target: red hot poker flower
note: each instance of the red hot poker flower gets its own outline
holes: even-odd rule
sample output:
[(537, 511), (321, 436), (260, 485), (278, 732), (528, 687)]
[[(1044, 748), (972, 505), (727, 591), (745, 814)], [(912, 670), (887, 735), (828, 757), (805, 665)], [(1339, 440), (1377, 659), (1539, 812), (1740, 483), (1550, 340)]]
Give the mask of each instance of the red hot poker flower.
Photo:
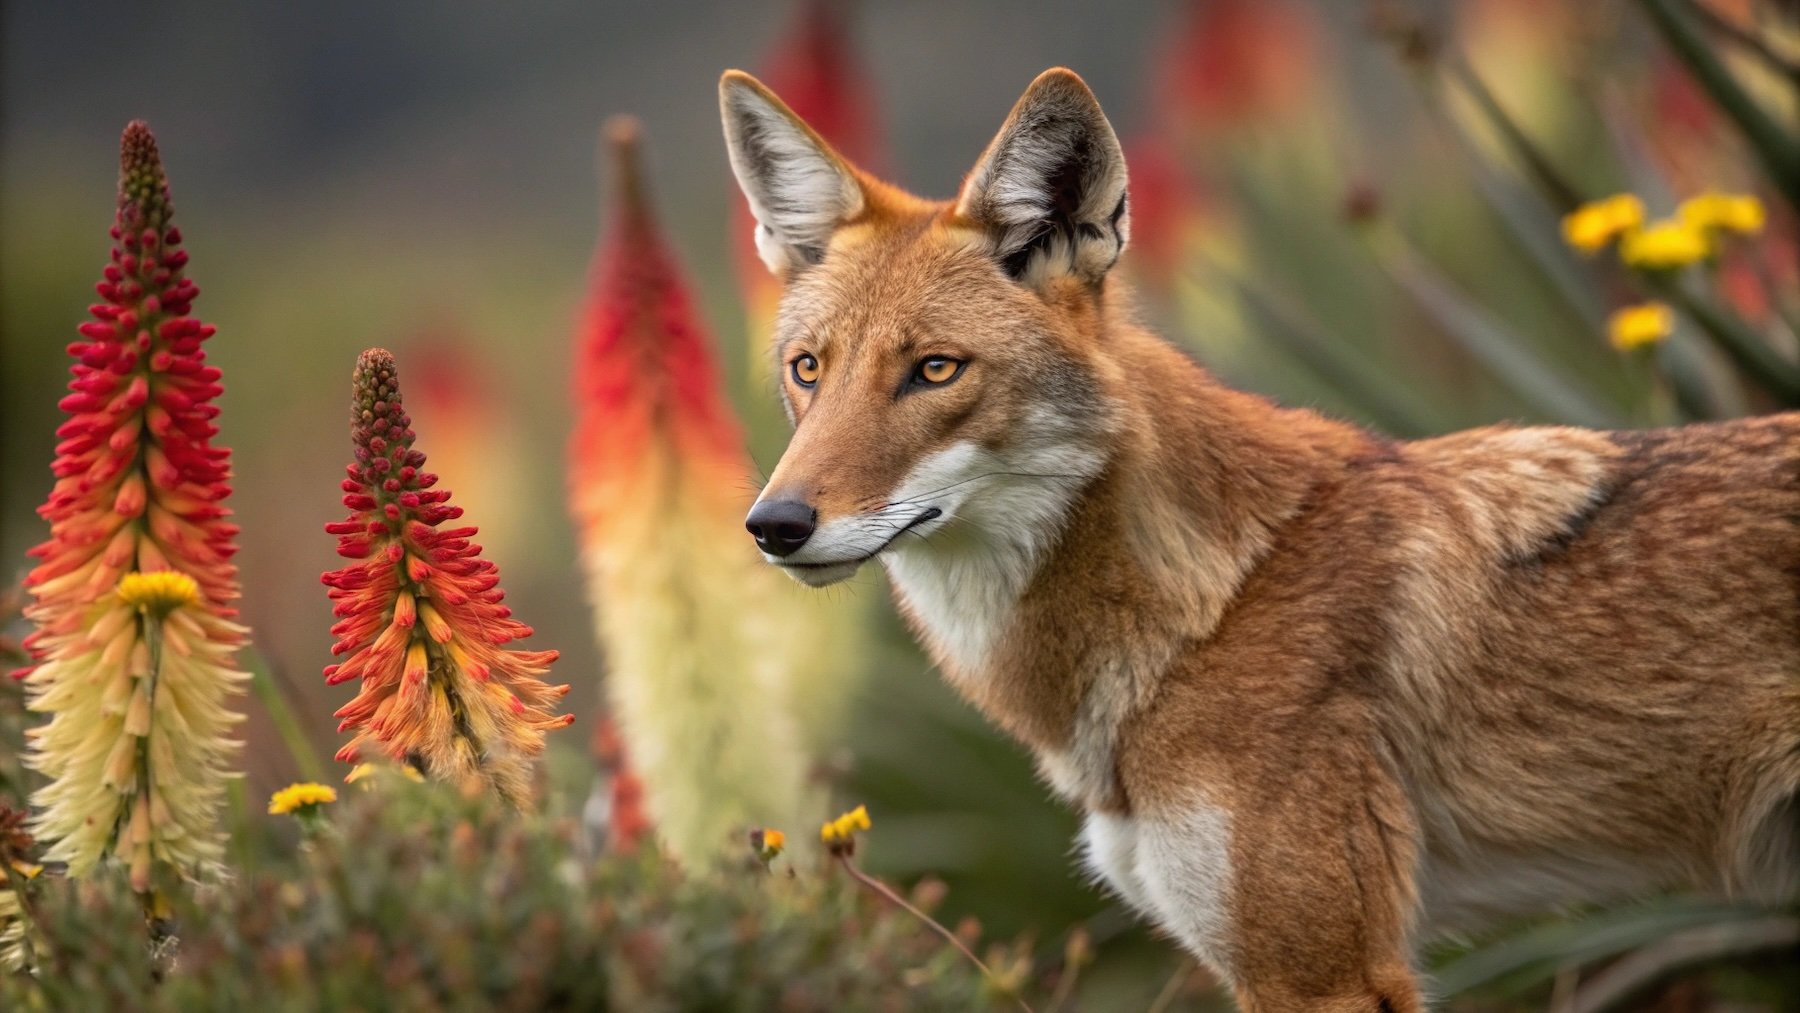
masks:
[(358, 733), (337, 757), (352, 764), (376, 752), (412, 763), (434, 778), (451, 781), (479, 778), (510, 802), (523, 807), (531, 797), (531, 765), (542, 752), (545, 730), (569, 725), (574, 717), (553, 712), (570, 687), (541, 680), (558, 652), (509, 650), (503, 645), (532, 634), (530, 627), (511, 618), (494, 564), (481, 558), (473, 527), (439, 528), (462, 515), (425, 465), (402, 404), (393, 355), (382, 348), (361, 354), (354, 372), (351, 427), (355, 458), (342, 485), (350, 517), (325, 529), (339, 537), (338, 553), (354, 562), (322, 577), (335, 604), (334, 654), (349, 657), (324, 669), (329, 684), (361, 679), (361, 692), (336, 713), (344, 729)]
[(34, 666), (24, 671), (32, 710), (49, 718), (30, 732), (29, 763), (48, 779), (34, 794), (34, 833), (51, 844), (45, 856), (82, 876), (110, 854), (126, 863), (134, 890), (149, 892), (159, 865), (191, 878), (209, 873), (224, 853), (216, 818), (237, 744), (228, 735), (239, 717), (226, 706), (245, 678), (232, 660), (247, 631), (233, 622), (238, 588), (234, 563), (236, 527), (228, 522), (229, 451), (213, 444), (220, 371), (206, 364), (201, 345), (215, 330), (188, 315), (199, 289), (184, 276), (186, 260), (155, 138), (143, 122), (133, 121), (121, 138), (121, 172), (111, 255), (82, 337), (67, 350), (75, 357), (53, 469), (57, 481), (40, 512), (51, 524), (51, 538), (30, 553), (41, 561), (26, 578), (35, 601), (24, 611), (36, 627), (25, 643)]
[(73, 378), (60, 406), (70, 417), (57, 430), (55, 486), (39, 513), (51, 523), (51, 538), (29, 552), (42, 561), (26, 577), (35, 601), (25, 612), (37, 628), (23, 643), (37, 663), (81, 630), (91, 605), (109, 592), (125, 572), (177, 569), (194, 577), (210, 612), (222, 618), (236, 615), (228, 603), (238, 596), (234, 564), (236, 527), (222, 520), (230, 514), (221, 504), (229, 492), (229, 450), (211, 445), (221, 371), (206, 364), (201, 345), (216, 329), (188, 315), (199, 288), (183, 275), (188, 256), (172, 223), (172, 202), (154, 137), (143, 121), (132, 121), (121, 138), (121, 173), (111, 261), (96, 289), (103, 301), (89, 308), (94, 320), (79, 326), (85, 341), (70, 344)]

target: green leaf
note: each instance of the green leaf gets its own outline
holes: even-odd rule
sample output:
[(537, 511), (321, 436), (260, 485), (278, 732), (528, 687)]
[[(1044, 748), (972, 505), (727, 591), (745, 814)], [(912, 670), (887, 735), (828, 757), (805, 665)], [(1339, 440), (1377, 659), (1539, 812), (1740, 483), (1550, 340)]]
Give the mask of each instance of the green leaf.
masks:
[(325, 771), (317, 751), (296, 718), (281, 687), (276, 683), (268, 662), (254, 651), (246, 650), (241, 656), (251, 677), (252, 691), (269, 713), (284, 744), (287, 748), (302, 777), (309, 781), (324, 783)]
[(1648, 16), (1666, 42), (1708, 94), (1744, 134), (1771, 177), (1771, 181), (1793, 207), (1800, 210), (1800, 141), (1783, 129), (1747, 93), (1717, 55), (1694, 20), (1688, 0), (1640, 0)]
[(1615, 428), (1624, 424), (1623, 417), (1591, 392), (1578, 388), (1539, 356), (1528, 343), (1500, 323), (1489, 311), (1473, 302), (1415, 250), (1397, 231), (1388, 231), (1384, 239), (1371, 242), (1371, 247), (1396, 284), (1444, 329), (1445, 333), (1536, 411), (1554, 421), (1596, 428)]
[(1699, 926), (1764, 917), (1768, 910), (1744, 905), (1733, 906), (1691, 898), (1669, 898), (1646, 905), (1602, 912), (1578, 920), (1543, 923), (1495, 940), (1446, 961), (1431, 974), (1438, 993), (1452, 995), (1509, 978), (1515, 987), (1547, 981), (1564, 968), (1615, 956), (1681, 931)]
[(1379, 364), (1347, 341), (1336, 339), (1295, 303), (1261, 289), (1244, 277), (1230, 278), (1242, 302), (1258, 322), (1257, 334), (1270, 340), (1309, 367), (1390, 434), (1403, 437), (1419, 437), (1443, 432), (1447, 426), (1416, 407), (1414, 397)]
[(1692, 320), (1754, 380), (1789, 407), (1800, 406), (1800, 368), (1782, 357), (1759, 335), (1731, 313), (1673, 277), (1665, 275), (1648, 275), (1645, 280), (1650, 287)]

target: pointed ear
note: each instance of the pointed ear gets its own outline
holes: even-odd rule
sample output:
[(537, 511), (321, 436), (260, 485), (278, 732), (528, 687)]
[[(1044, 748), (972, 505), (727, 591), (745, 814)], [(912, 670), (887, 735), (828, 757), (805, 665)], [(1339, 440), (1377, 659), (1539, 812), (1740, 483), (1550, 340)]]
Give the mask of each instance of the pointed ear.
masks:
[(734, 70), (726, 72), (719, 83), (723, 123), (731, 167), (758, 223), (755, 238), (759, 257), (777, 275), (820, 262), (834, 230), (861, 212), (866, 198), (851, 166), (765, 86), (747, 73)]
[(1092, 92), (1074, 72), (1059, 67), (1043, 73), (1030, 85), (965, 182), (957, 204), (957, 213), (987, 233), (995, 256), (1009, 275), (1035, 285), (1059, 276), (1072, 275), (1097, 285), (1123, 250), (1128, 234), (1126, 166), (1121, 146)]

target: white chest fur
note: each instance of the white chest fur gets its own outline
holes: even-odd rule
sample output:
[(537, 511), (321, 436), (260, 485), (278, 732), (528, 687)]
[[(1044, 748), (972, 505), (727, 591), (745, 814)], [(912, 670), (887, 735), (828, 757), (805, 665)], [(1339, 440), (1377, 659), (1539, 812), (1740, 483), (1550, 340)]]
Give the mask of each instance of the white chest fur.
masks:
[(1114, 816), (1101, 813), (1089, 813), (1080, 839), (1083, 865), (1134, 909), (1168, 931), (1224, 978), (1231, 978), (1230, 930), (1231, 908), (1230, 818), (1227, 810), (1198, 801), (1173, 820)]

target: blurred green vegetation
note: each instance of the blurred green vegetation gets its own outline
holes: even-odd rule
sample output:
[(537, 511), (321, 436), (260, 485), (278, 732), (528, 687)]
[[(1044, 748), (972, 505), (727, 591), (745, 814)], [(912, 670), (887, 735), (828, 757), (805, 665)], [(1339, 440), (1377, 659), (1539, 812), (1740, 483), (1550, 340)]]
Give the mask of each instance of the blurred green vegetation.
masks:
[[(311, 739), (310, 752), (291, 750), (259, 701), (247, 730), (249, 779), (236, 820), (243, 875), (228, 890), (187, 900), (185, 960), (166, 1002), (266, 993), (296, 1004), (366, 988), (455, 1008), (481, 997), (620, 996), (632, 918), (670, 926), (647, 974), (683, 986), (667, 1002), (706, 1007), (725, 968), (741, 974), (753, 1004), (790, 981), (821, 1001), (879, 996), (910, 1009), (968, 1001), (980, 985), (924, 933), (877, 914), (836, 880), (684, 882), (653, 859), (578, 860), (570, 824), (587, 776), (580, 731), (560, 736), (548, 813), (517, 827), (442, 793), (346, 805), (343, 837), (306, 850), (253, 803), (331, 750), (334, 697), (320, 682), (331, 619), (317, 573), (335, 564), (321, 524), (336, 517), (345, 383), (356, 350), (375, 343), (447, 366), (437, 392), (408, 397), (417, 426), (542, 645), (561, 649), (585, 729), (602, 679), (562, 507), (568, 339), (596, 223), (588, 154), (601, 114), (630, 108), (647, 121), (665, 216), (718, 332), (723, 369), (760, 450), (782, 443), (769, 385), (755, 382), (725, 226), (729, 190), (710, 92), (720, 66), (757, 66), (785, 19), (696, 3), (637, 33), (616, 14), (556, 6), (536, 26), (497, 26), (471, 8), (319, 11), (339, 28), (296, 31), (249, 13), (208, 28), (205, 10), (168, 14), (161, 95), (122, 72), (113, 86), (79, 16), (7, 7), (0, 236), (0, 549), (15, 562), (36, 541), (69, 339), (104, 255), (116, 127), (141, 114), (159, 128), (200, 296), (196, 313), (221, 327), (208, 352), (225, 373), (221, 440), (234, 449), (246, 614), (276, 702)], [(1033, 7), (864, 5), (855, 21), (904, 183), (945, 194), (1034, 71), (1061, 62), (1085, 72), (1125, 136), (1132, 165), (1173, 164), (1173, 186), (1133, 194), (1138, 249), (1126, 258), (1145, 315), (1233, 383), (1408, 437), (1503, 421), (1642, 427), (1794, 406), (1783, 378), (1800, 360), (1800, 286), (1791, 175), (1798, 28), (1791, 3), (1666, 0), (1310, 3), (1294, 1), (1045, 16)], [(977, 916), (990, 938), (1023, 939), (1036, 955), (1031, 994), (1049, 995), (1070, 929), (1083, 926), (1098, 956), (1081, 974), (1082, 1009), (1144, 1008), (1170, 983), (1177, 1009), (1219, 1006), (1181, 957), (1077, 877), (1069, 855), (1076, 822), (1033, 778), (1029, 759), (953, 696), (886, 613), (871, 633), (853, 714), (819, 775), (837, 800), (870, 804), (867, 866), (899, 882), (941, 877), (945, 920)], [(1457, 1010), (1539, 1009), (1618, 960), (1704, 929), (1745, 934), (1771, 913), (1672, 900), (1517, 927), (1433, 951), (1442, 991)], [(1758, 194), (1769, 207), (1768, 227), (1677, 277), (1636, 272), (1565, 247), (1557, 223), (1574, 202), (1629, 190), (1662, 216), (1682, 198), (1710, 189)], [(1792, 1008), (1800, 977), (1789, 953), (1746, 944), (1620, 997), (1621, 1008)], [(52, 938), (82, 945), (86, 968), (49, 997), (135, 996), (150, 969), (113, 894), (46, 883)], [(1673, 335), (1624, 355), (1607, 345), (1610, 311), (1655, 296), (1679, 310)], [(17, 691), (0, 685), (0, 803), (19, 803)], [(261, 54), (286, 69), (272, 84), (233, 90)], [(111, 42), (139, 16), (119, 7), (92, 38)], [(832, 593), (886, 599), (878, 573)], [(363, 49), (347, 39), (365, 16), (382, 23)], [(469, 834), (492, 864), (456, 865)], [(63, 96), (26, 111), (23, 85)], [(354, 110), (357, 129), (330, 127), (329, 111)], [(502, 81), (486, 62), (534, 69)], [(946, 18), (975, 39), (941, 40)], [(558, 940), (514, 955), (538, 931)]]

